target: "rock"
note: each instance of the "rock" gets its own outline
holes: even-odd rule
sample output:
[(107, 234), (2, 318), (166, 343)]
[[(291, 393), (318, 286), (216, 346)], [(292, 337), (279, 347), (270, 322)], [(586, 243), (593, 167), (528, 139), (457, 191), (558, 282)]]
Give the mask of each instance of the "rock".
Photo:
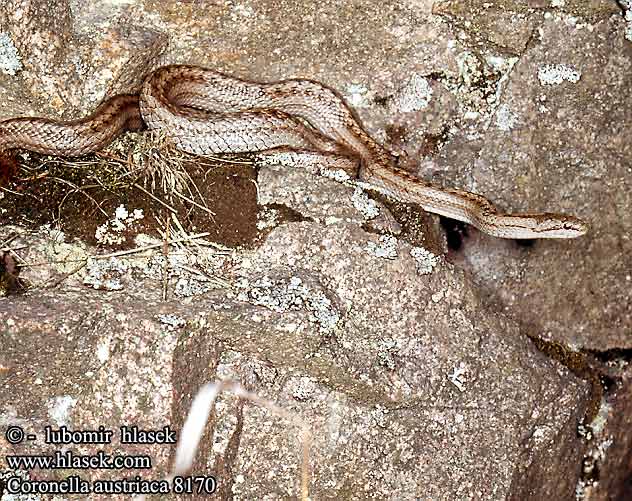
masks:
[[(256, 182), (259, 207), (258, 235), (237, 249), (218, 248), (196, 237), (197, 246), (168, 247), (154, 237), (137, 235), (131, 244), (147, 249), (136, 253), (86, 261), (87, 256), (121, 249), (95, 248), (92, 236), (77, 241), (71, 228), (13, 227), (35, 216), (33, 209), (17, 222), (3, 216), (19, 198), (0, 191), (0, 254), (12, 256), (12, 279), (31, 286), (30, 292), (0, 298), (0, 429), (18, 425), (40, 440), (12, 446), (2, 440), (1, 455), (53, 453), (41, 440), (44, 426), (117, 430), (122, 424), (157, 431), (168, 424), (179, 431), (199, 387), (212, 380), (231, 379), (307, 423), (314, 437), (309, 456), (311, 499), (544, 499), (601, 499), (623, 492), (629, 454), (629, 387), (624, 354), (608, 361), (597, 351), (628, 347), (631, 318), (629, 276), (630, 177), (629, 56), (623, 19), (603, 3), (544, 2), (459, 5), (455, 2), (362, 3), (311, 2), (242, 3), (128, 2), (111, 6), (98, 2), (27, 2), (14, 0), (0, 17), (2, 119), (27, 113), (74, 118), (87, 114), (108, 93), (136, 90), (143, 74), (162, 62), (194, 62), (260, 81), (305, 76), (333, 86), (354, 106), (370, 133), (401, 155), (401, 164), (446, 186), (473, 189), (509, 210), (566, 211), (590, 220), (591, 234), (573, 242), (538, 242), (526, 248), (469, 231), (461, 250), (447, 254), (436, 218), (410, 210), (407, 223), (395, 219), (407, 210), (333, 181), (285, 168), (260, 170)], [(215, 474), (220, 498), (299, 497), (300, 443), (297, 427), (261, 406), (222, 393), (190, 474)], [(137, 474), (156, 480), (168, 475), (176, 447), (158, 444), (120, 447), (114, 444), (71, 446), (76, 453), (121, 452), (151, 457), (152, 468)], [(135, 475), (138, 470), (87, 470), (79, 474), (92, 482)], [(595, 349), (591, 363), (614, 382), (602, 388), (585, 355), (560, 346)], [(111, 214), (85, 210), (82, 223), (103, 224)], [(56, 470), (30, 471), (31, 478), (54, 478)], [(19, 185), (26, 189), (39, 181), (30, 170)], [(230, 191), (235, 214), (247, 200)], [(53, 195), (30, 192), (33, 206)], [(234, 222), (228, 209), (221, 220), (210, 220), (215, 226)], [(202, 223), (195, 219), (186, 230), (197, 233)], [(93, 209), (86, 196), (77, 206)], [(543, 353), (541, 338), (554, 342)], [(90, 499), (115, 499), (94, 493)]]

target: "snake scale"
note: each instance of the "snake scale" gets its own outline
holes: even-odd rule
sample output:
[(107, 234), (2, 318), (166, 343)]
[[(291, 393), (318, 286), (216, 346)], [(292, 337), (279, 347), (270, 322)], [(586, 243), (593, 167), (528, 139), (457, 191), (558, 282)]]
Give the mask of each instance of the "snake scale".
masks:
[(180, 149), (195, 154), (256, 152), (261, 164), (284, 163), (311, 166), (321, 164), (328, 170), (342, 169), (357, 176), (363, 183), (399, 201), (417, 203), (427, 211), (468, 223), (491, 236), (516, 239), (555, 238), (574, 238), (587, 233), (587, 225), (576, 217), (554, 213), (502, 214), (484, 197), (463, 190), (439, 188), (398, 167), (394, 156), (374, 140), (362, 127), (347, 104), (330, 88), (312, 80), (292, 79), (269, 83), (259, 83), (228, 76), (210, 69), (187, 65), (169, 65), (157, 69), (146, 78), (139, 95), (121, 94), (106, 100), (88, 117), (71, 121), (58, 121), (44, 118), (22, 117), (0, 121), (0, 170), (7, 172), (16, 170), (14, 150), (21, 149), (61, 156), (79, 156), (102, 149), (123, 131), (147, 128), (160, 131)]

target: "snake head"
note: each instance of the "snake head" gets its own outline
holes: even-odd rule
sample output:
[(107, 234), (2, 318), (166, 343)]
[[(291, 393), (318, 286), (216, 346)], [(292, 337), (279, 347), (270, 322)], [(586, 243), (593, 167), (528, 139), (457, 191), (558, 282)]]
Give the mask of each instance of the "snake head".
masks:
[(575, 238), (586, 234), (589, 228), (587, 224), (580, 219), (573, 216), (549, 213), (545, 213), (531, 216), (537, 220), (537, 224), (533, 229), (538, 236), (537, 238)]

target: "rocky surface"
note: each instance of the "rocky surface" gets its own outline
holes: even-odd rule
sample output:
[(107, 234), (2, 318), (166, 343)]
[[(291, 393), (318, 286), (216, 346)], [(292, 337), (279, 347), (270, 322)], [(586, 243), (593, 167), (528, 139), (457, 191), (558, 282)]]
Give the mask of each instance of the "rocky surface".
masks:
[[(575, 347), (602, 350), (631, 347), (629, 334), (632, 323), (632, 243), (629, 237), (631, 222), (621, 209), (632, 205), (630, 165), (632, 146), (626, 138), (632, 134), (632, 98), (623, 89), (630, 85), (630, 44), (618, 19), (612, 18), (588, 26), (577, 20), (570, 22), (568, 16), (555, 15), (545, 20), (539, 29), (537, 43), (516, 62), (490, 126), (481, 138), (482, 148), (477, 152), (470, 174), (470, 187), (516, 210), (550, 207), (553, 199), (557, 210), (579, 214), (591, 224), (591, 231), (585, 239), (569, 242), (538, 242), (526, 253), (501, 243), (464, 246), (463, 258), (490, 296), (517, 320), (550, 338), (563, 341)], [(461, 155), (456, 146), (446, 146), (447, 161), (453, 165)], [(511, 264), (512, 256), (523, 265)]]
[[(159, 429), (166, 423), (182, 423), (192, 396), (203, 383), (220, 378), (238, 380), (259, 396), (273, 400), (308, 422), (315, 436), (310, 455), (314, 498), (366, 497), (412, 499), (426, 495), (439, 500), (465, 496), (475, 490), (485, 498), (503, 499), (529, 487), (523, 483), (543, 465), (558, 480), (550, 494), (563, 499), (573, 491), (584, 447), (575, 427), (582, 418), (590, 395), (587, 385), (537, 351), (512, 322), (484, 307), (461, 272), (441, 260), (421, 269), (405, 243), (397, 244), (382, 258), (383, 242), (350, 223), (296, 223), (275, 229), (261, 247), (234, 268), (236, 288), (175, 301), (161, 301), (159, 281), (139, 280), (142, 266), (121, 276), (124, 289), (118, 292), (91, 291), (73, 287), (26, 296), (3, 300), (3, 393), (16, 395), (2, 411), (6, 424), (18, 418), (28, 432), (38, 433), (45, 422), (60, 425), (52, 413), (63, 397), (73, 399), (66, 418), (77, 428), (91, 428), (100, 423), (133, 423), (144, 429)], [(298, 478), (297, 430), (258, 407), (227, 396), (219, 401), (213, 429), (193, 472), (216, 474), (224, 497), (231, 493), (240, 500), (270, 494), (282, 497), (296, 495)], [(150, 477), (165, 475), (167, 447), (124, 447), (126, 454), (151, 454), (155, 465)], [(82, 472), (86, 478), (115, 477), (97, 470)], [(39, 443), (17, 448), (21, 453), (41, 451)]]
[[(429, 223), (413, 210), (413, 229), (397, 237), (378, 235), (366, 220), (378, 210), (383, 220), (377, 228), (391, 227), (400, 207), (372, 203), (349, 187), (288, 170), (261, 170), (257, 180), (259, 203), (287, 205), (301, 216), (276, 227), (274, 208), (260, 212), (261, 244), (250, 250), (188, 252), (181, 262), (174, 252), (169, 282), (164, 281), (165, 256), (151, 254), (76, 264), (97, 250), (49, 229), (0, 228), (0, 244), (19, 252), (20, 279), (34, 287), (26, 294), (0, 298), (0, 427), (17, 424), (38, 435), (46, 424), (88, 428), (128, 423), (147, 428), (181, 425), (196, 389), (209, 380), (231, 378), (302, 417), (316, 435), (310, 454), (312, 498), (387, 499), (617, 499), (629, 477), (629, 382), (626, 353), (632, 328), (630, 213), (632, 181), (630, 70), (632, 53), (624, 13), (612, 2), (456, 2), (413, 1), (384, 3), (290, 2), (31, 2), (12, 0), (0, 9), (0, 118), (32, 113), (73, 118), (93, 108), (106, 92), (135, 89), (145, 71), (162, 62), (194, 62), (259, 80), (301, 76), (321, 80), (342, 92), (373, 135), (402, 155), (402, 162), (426, 178), (483, 193), (505, 210), (570, 212), (591, 222), (591, 233), (576, 241), (541, 241), (525, 248), (469, 230), (460, 249), (445, 255), (435, 218)], [(209, 427), (193, 472), (217, 474), (222, 499), (281, 498), (298, 495), (299, 465), (297, 430), (258, 406), (223, 395)], [(593, 430), (578, 437), (577, 428), (602, 395), (555, 360), (537, 351), (526, 334), (592, 352), (609, 379)], [(123, 450), (153, 456), (150, 478), (166, 476), (172, 447), (140, 446)], [(51, 450), (36, 443), (12, 448), (0, 440), (4, 452), (41, 453)], [(101, 470), (89, 470), (86, 478), (106, 477)]]

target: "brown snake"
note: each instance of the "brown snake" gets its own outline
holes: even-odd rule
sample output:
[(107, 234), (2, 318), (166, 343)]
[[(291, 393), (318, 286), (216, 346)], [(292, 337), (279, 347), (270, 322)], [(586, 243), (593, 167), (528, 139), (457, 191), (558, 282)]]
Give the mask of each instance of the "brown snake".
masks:
[(504, 238), (573, 238), (587, 233), (587, 224), (572, 216), (548, 213), (530, 214), (501, 214), (485, 197), (455, 189), (443, 189), (426, 182), (398, 167), (394, 156), (370, 137), (361, 126), (348, 106), (333, 90), (317, 82), (297, 79), (268, 83), (258, 83), (239, 79), (197, 66), (173, 65), (158, 68), (145, 81), (139, 96), (123, 94), (108, 99), (90, 115), (82, 119), (64, 122), (41, 118), (14, 118), (0, 122), (0, 170), (15, 170), (14, 149), (22, 149), (62, 156), (79, 156), (102, 149), (124, 130), (138, 130), (144, 126), (159, 130), (180, 149), (196, 154), (256, 152), (260, 164), (283, 163), (307, 166), (323, 165), (329, 170), (342, 169), (349, 173), (357, 173), (360, 180), (374, 189), (400, 201), (417, 203), (427, 211), (468, 223), (491, 235)]

